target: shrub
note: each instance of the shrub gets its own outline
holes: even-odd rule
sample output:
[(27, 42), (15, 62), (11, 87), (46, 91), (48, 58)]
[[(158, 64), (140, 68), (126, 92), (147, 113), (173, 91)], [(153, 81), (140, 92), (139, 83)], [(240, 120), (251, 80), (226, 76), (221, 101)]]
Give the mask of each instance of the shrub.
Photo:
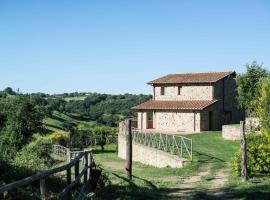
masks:
[[(250, 176), (252, 176), (260, 174), (270, 174), (270, 155), (269, 142), (268, 138), (262, 135), (260, 135), (256, 133), (250, 133), (247, 137), (248, 160), (248, 172)], [(239, 175), (241, 174), (241, 152), (237, 152), (234, 156), (233, 161), (232, 159), (231, 165), (232, 169)]]
[(108, 137), (110, 137), (117, 133), (118, 128), (115, 128), (107, 126), (96, 126), (92, 128), (82, 129), (76, 130), (73, 134), (72, 132), (71, 139), (72, 147), (79, 148), (81, 148), (90, 144), (94, 144), (99, 145), (101, 146), (102, 150), (104, 150), (104, 146), (107, 142)]
[(46, 136), (34, 135), (35, 140), (34, 141), (30, 143), (17, 153), (12, 164), (17, 167), (30, 169), (34, 171), (43, 170), (48, 168), (51, 163), (50, 153), (48, 150), (48, 145), (54, 144), (59, 143), (57, 144), (62, 144), (67, 142), (69, 137), (68, 133), (63, 131), (58, 131)]

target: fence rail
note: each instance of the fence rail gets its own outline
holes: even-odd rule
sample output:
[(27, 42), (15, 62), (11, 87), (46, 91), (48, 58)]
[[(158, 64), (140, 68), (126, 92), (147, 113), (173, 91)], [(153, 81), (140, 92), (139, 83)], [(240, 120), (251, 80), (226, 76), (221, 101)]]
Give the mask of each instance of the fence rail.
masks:
[[(68, 162), (74, 159), (78, 156), (79, 156), (79, 154), (84, 152), (86, 151), (70, 151), (70, 149), (61, 145), (52, 145), (52, 153), (58, 156), (63, 159), (67, 160)], [(82, 158), (81, 159), (82, 161)]]
[[(66, 186), (58, 195), (57, 193), (58, 198), (62, 199), (64, 198), (70, 200), (72, 199), (72, 195), (71, 190), (81, 184), (81, 179), (83, 176), (83, 185), (88, 184), (91, 179), (91, 170), (94, 165), (93, 160), (92, 151), (84, 151), (79, 153), (77, 157), (76, 157), (68, 163), (64, 165), (44, 172), (38, 173), (32, 176), (23, 179), (0, 187), (0, 194), (14, 189), (29, 185), (37, 181), (41, 182), (40, 183), (40, 189), (41, 199), (44, 200), (50, 199), (47, 196), (47, 191), (46, 186), (45, 179), (50, 176), (60, 172), (66, 171)], [(59, 153), (59, 155), (63, 155), (64, 148), (60, 146), (54, 146), (52, 149)], [(72, 169), (74, 166), (74, 173), (75, 171), (74, 179), (72, 179)], [(80, 162), (82, 160), (83, 168), (80, 172)]]
[(182, 158), (186, 158), (187, 159), (192, 160), (193, 152), (193, 146), (192, 139), (182, 136), (164, 134), (156, 133), (149, 133), (141, 132), (137, 129), (132, 128), (132, 137), (133, 141), (141, 144), (167, 152), (169, 152), (172, 154), (178, 155)]
[(100, 144), (101, 143), (103, 143), (107, 145), (110, 144), (116, 144), (117, 142), (118, 135), (116, 134), (112, 134), (104, 136), (104, 138), (98, 138), (97, 139), (96, 134), (90, 133), (87, 136), (87, 138), (84, 138), (80, 140), (74, 139), (71, 143), (72, 146), (82, 146), (86, 147), (91, 146), (96, 146)]

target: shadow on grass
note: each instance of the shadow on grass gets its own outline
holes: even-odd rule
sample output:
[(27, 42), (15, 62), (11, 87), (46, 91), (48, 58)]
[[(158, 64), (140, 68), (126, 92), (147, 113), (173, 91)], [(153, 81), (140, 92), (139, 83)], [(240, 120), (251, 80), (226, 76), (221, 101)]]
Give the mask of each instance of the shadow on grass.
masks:
[(69, 125), (74, 125), (74, 126), (78, 124), (75, 122), (74, 122), (67, 120), (55, 115), (54, 114), (51, 118), (61, 122), (64, 123), (71, 124)]
[(50, 124), (46, 124), (47, 127), (56, 128), (54, 129), (59, 129), (63, 130), (63, 128), (62, 127)]
[[(141, 200), (150, 199), (162, 199), (159, 191), (155, 185), (151, 182), (145, 179), (135, 176), (133, 176), (133, 180), (129, 181), (126, 177), (113, 173), (113, 175), (123, 182), (121, 183), (123, 184), (114, 185), (110, 185), (103, 189), (99, 191), (98, 196), (101, 199), (111, 200), (112, 199), (137, 199)], [(145, 186), (141, 186), (135, 183), (136, 179), (143, 182)]]
[(198, 162), (204, 163), (215, 162), (221, 162), (225, 163), (226, 161), (217, 157), (212, 156), (207, 154), (196, 151), (193, 151), (194, 158), (195, 157), (196, 157), (198, 158)]
[(93, 150), (93, 154), (101, 154), (112, 153), (116, 153), (116, 150), (108, 150), (104, 149), (103, 151), (100, 149), (93, 149), (92, 152)]
[[(237, 189), (237, 186), (233, 186), (223, 189), (213, 189), (209, 190), (200, 188), (157, 188), (155, 184), (150, 181), (133, 175), (133, 181), (129, 181), (126, 177), (113, 173), (114, 176), (121, 180), (121, 184), (113, 185), (109, 185), (108, 187), (104, 188), (97, 193), (100, 199), (140, 199), (156, 199), (162, 200), (169, 199), (167, 200), (186, 199), (194, 200), (201, 199), (199, 200), (230, 199), (245, 199), (249, 200), (256, 199), (268, 200), (270, 193), (269, 185), (253, 186), (241, 190)], [(144, 184), (140, 185), (136, 184), (136, 181), (140, 181)]]
[(90, 117), (85, 116), (77, 115), (70, 113), (66, 113), (67, 117), (68, 115), (69, 117), (79, 121), (89, 121), (90, 119)]

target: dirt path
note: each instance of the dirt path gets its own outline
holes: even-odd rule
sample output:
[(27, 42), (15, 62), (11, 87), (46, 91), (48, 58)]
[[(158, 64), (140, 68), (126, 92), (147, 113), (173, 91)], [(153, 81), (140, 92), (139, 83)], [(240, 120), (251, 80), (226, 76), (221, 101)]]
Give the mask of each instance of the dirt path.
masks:
[(209, 183), (211, 189), (215, 189), (223, 187), (227, 180), (228, 180), (229, 176), (229, 170), (226, 168), (224, 168), (220, 170), (215, 174), (214, 179), (212, 179)]
[(171, 188), (163, 192), (167, 195), (166, 196), (175, 198), (188, 199), (190, 192), (191, 192), (196, 188), (198, 184), (200, 184), (202, 177), (203, 177), (209, 174), (211, 167), (210, 165), (207, 165), (199, 169), (199, 173), (197, 175), (191, 176), (185, 179), (184, 180), (179, 186), (175, 188)]
[(225, 184), (228, 179), (229, 175), (229, 171), (227, 168), (223, 168), (218, 171), (211, 180), (204, 183), (202, 181), (203, 177), (204, 177), (210, 174), (211, 170), (211, 165), (207, 165), (199, 170), (201, 171), (196, 175), (186, 178), (178, 187), (169, 189), (165, 191), (166, 195), (166, 196), (175, 198), (188, 199), (194, 199), (194, 196), (191, 194), (195, 191), (198, 190), (198, 187), (203, 187), (206, 195), (210, 197), (221, 197), (225, 195), (223, 191), (221, 189)]

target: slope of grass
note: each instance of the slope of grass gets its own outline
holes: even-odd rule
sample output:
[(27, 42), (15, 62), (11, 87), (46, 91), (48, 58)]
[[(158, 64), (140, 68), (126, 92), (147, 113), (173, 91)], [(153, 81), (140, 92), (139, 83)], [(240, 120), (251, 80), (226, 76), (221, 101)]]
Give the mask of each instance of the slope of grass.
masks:
[(89, 126), (93, 126), (97, 124), (95, 123), (97, 122), (84, 119), (73, 114), (64, 114), (57, 111), (54, 111), (52, 117), (44, 119), (44, 124), (47, 130), (50, 132), (52, 131), (63, 130), (65, 129), (65, 125), (69, 125), (76, 126), (80, 123), (83, 123)]
[(69, 101), (82, 101), (88, 96), (86, 95), (82, 96), (70, 97), (65, 97), (64, 100), (68, 102)]
[[(221, 132), (205, 132), (201, 134), (196, 134), (188, 136), (193, 139), (194, 149), (194, 161), (189, 165), (181, 169), (163, 168), (157, 168), (141, 164), (137, 162), (133, 162), (133, 179), (130, 183), (126, 178), (125, 171), (125, 161), (117, 157), (116, 145), (106, 146), (106, 152), (101, 152), (98, 148), (94, 150), (94, 157), (96, 161), (104, 166), (104, 170), (108, 175), (113, 184), (99, 191), (98, 196), (102, 199), (178, 199), (176, 198), (166, 196), (164, 191), (179, 187), (185, 178), (198, 174), (205, 165), (211, 166), (209, 176), (205, 177), (198, 188), (194, 191), (190, 193), (190, 198), (199, 199), (214, 199), (205, 190), (209, 185), (212, 174), (221, 169), (229, 167), (229, 163), (233, 155), (240, 147), (239, 141), (227, 141), (222, 139)], [(270, 191), (270, 182), (269, 177), (259, 178), (253, 178), (250, 182), (246, 183), (242, 182), (240, 178), (231, 173), (230, 179), (220, 192), (228, 193), (229, 192), (238, 199), (269, 199)], [(256, 194), (259, 194), (258, 198), (256, 198)]]

